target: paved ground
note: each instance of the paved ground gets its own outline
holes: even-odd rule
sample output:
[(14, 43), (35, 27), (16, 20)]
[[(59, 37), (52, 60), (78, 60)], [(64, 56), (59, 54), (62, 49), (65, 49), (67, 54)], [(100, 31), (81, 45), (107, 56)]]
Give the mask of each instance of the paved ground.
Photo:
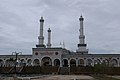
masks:
[(117, 78), (115, 79), (120, 79), (120, 76), (108, 76), (110, 77)]
[(40, 75), (40, 76), (26, 77), (16, 77), (18, 78), (14, 77), (0, 77), (0, 80), (82, 80), (80, 79), (85, 80), (83, 79), (88, 80), (93, 80), (93, 77), (86, 75)]
[(93, 78), (93, 77), (86, 75), (43, 75), (43, 76), (29, 77), (18, 77), (24, 80), (76, 80), (87, 79), (91, 79), (92, 80)]
[[(35, 75), (37, 76), (33, 75), (32, 77), (16, 77), (18, 78), (14, 77), (4, 77), (6, 76), (2, 77), (0, 75), (0, 80), (98, 80), (98, 79), (94, 79), (93, 77), (86, 75)], [(103, 77), (99, 79), (102, 80), (104, 79), (105, 80), (110, 80), (108, 79), (113, 80), (119, 79), (120, 80), (120, 74), (119, 76), (117, 75), (115, 76), (106, 76), (109, 77), (113, 77), (111, 78), (105, 78), (107, 77), (103, 78)], [(112, 79), (115, 78), (117, 79)]]

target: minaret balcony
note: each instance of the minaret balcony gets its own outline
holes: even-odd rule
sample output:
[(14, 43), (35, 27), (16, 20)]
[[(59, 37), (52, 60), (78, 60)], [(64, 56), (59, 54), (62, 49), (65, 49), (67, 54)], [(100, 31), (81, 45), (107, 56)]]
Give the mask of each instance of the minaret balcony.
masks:
[(86, 48), (87, 44), (78, 44), (78, 47), (83, 46), (85, 46)]
[(80, 35), (79, 38), (80, 39), (84, 39), (86, 37), (84, 35)]

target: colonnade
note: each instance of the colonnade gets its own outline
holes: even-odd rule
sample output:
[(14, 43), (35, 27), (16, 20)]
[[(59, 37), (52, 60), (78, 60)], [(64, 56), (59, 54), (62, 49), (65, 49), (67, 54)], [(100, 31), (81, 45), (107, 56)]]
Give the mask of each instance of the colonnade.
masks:
[(115, 67), (119, 67), (120, 65), (120, 59), (118, 58), (110, 58), (112, 59), (108, 58), (70, 58), (56, 59), (58, 58), (54, 59), (53, 59), (49, 57), (45, 57), (40, 60), (41, 59), (32, 59), (34, 60), (30, 59), (25, 60), (27, 59), (23, 59), (17, 60), (17, 62), (13, 60), (7, 59), (8, 60), (4, 60), (0, 59), (0, 66), (7, 66), (5, 67), (11, 66), (15, 66), (15, 63), (18, 67), (21, 66), (57, 66), (64, 67), (79, 66), (93, 66), (97, 64), (102, 64), (103, 63), (111, 65)]

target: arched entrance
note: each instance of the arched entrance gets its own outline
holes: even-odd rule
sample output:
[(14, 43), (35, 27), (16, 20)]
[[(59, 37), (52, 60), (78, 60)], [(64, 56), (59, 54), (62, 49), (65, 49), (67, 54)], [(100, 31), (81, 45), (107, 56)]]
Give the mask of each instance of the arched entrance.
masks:
[(104, 62), (107, 66), (109, 64), (109, 60), (107, 59), (103, 60), (103, 64)]
[(50, 57), (44, 57), (41, 62), (42, 62), (42, 66), (52, 66), (52, 61)]
[(32, 60), (30, 58), (27, 62), (27, 66), (32, 66)]
[(68, 67), (68, 60), (67, 59), (63, 59), (63, 67)]
[(94, 60), (94, 64), (96, 65), (97, 64), (101, 64), (101, 62), (98, 58), (97, 60)]
[(60, 60), (59, 59), (55, 59), (54, 62), (54, 66), (60, 66)]
[(87, 59), (86, 63), (88, 63), (85, 65), (89, 66), (93, 66), (91, 65), (93, 64), (91, 59)]
[(33, 66), (40, 66), (40, 64), (39, 59), (35, 59), (33, 62)]
[(7, 59), (5, 63), (6, 64), (6, 68), (7, 67), (15, 66), (15, 60), (11, 59)]
[(20, 66), (26, 66), (26, 63), (24, 59), (22, 59), (20, 63)]
[(4, 66), (4, 64), (3, 60), (0, 59), (0, 67)]
[(84, 61), (85, 60), (82, 59), (78, 60), (78, 66), (84, 66)]
[(111, 66), (117, 67), (118, 65), (118, 61), (116, 59), (112, 59), (111, 62)]
[(70, 61), (70, 68), (72, 66), (76, 66), (76, 60), (72, 59)]

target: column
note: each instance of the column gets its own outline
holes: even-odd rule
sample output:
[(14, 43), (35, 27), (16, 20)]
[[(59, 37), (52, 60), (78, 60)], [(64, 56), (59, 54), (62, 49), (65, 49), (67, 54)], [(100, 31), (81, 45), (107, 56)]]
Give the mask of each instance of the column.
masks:
[(62, 60), (60, 60), (60, 67), (64, 67), (61, 65), (63, 65)]
[(70, 58), (68, 58), (68, 67), (70, 67)]
[(54, 66), (54, 60), (52, 58), (52, 66)]
[(84, 66), (86, 66), (87, 62), (86, 61), (87, 59), (86, 58), (82, 60), (84, 60)]
[(118, 64), (118, 68), (120, 66), (119, 63), (120, 63), (119, 58), (117, 60)]
[(92, 66), (94, 66), (94, 59), (92, 59)]
[(76, 58), (76, 67), (78, 67), (78, 58)]

